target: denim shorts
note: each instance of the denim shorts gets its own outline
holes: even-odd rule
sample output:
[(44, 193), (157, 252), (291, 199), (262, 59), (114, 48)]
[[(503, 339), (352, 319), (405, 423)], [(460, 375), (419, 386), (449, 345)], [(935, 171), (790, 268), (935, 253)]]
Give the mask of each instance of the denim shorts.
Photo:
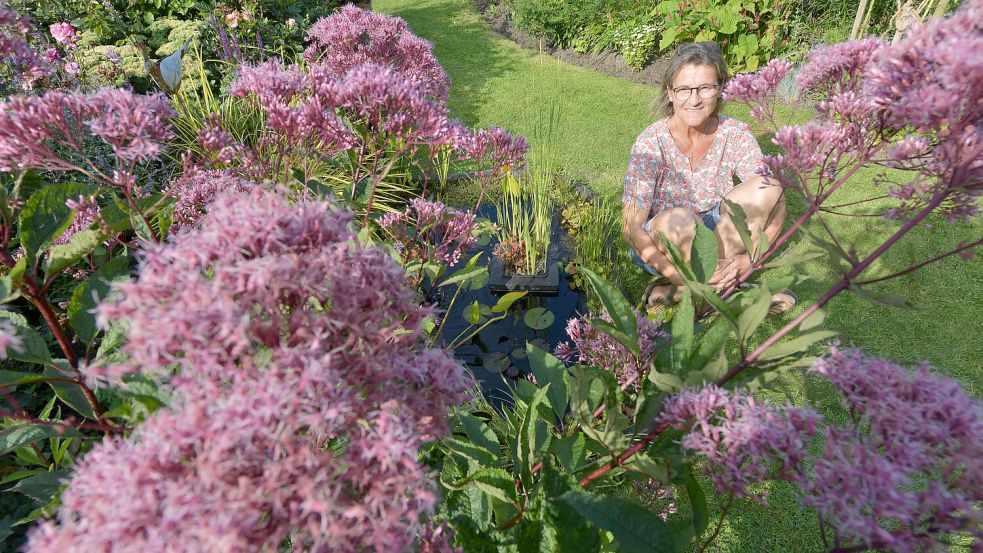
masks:
[[(701, 219), (704, 225), (711, 230), (715, 230), (716, 225), (720, 218), (721, 202), (717, 202), (712, 209), (697, 214)], [(628, 249), (630, 255), (636, 264), (650, 274), (658, 276), (661, 274), (655, 268), (645, 263), (634, 249), (629, 246)], [(651, 234), (651, 225), (654, 218), (649, 220), (642, 226), (647, 233)]]

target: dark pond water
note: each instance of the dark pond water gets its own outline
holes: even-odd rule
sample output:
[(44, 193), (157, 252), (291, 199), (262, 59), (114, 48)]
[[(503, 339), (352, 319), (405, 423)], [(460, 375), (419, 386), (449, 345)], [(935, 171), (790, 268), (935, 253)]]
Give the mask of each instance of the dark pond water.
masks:
[[(509, 396), (508, 387), (515, 380), (529, 373), (529, 365), (526, 356), (526, 343), (530, 342), (551, 353), (559, 343), (568, 339), (565, 330), (567, 321), (586, 311), (586, 300), (584, 294), (570, 289), (568, 275), (563, 269), (567, 261), (573, 257), (571, 241), (554, 216), (553, 232), (551, 240), (559, 249), (560, 277), (558, 294), (553, 297), (524, 297), (515, 303), (504, 319), (490, 325), (455, 350), (455, 355), (471, 369), (488, 399), (496, 403)], [(486, 283), (475, 290), (463, 290), (446, 316), (446, 326), (441, 334), (445, 341), (450, 341), (462, 333), (466, 335), (472, 331), (464, 315), (465, 309), (470, 309), (474, 301), (491, 308), (502, 295), (491, 293)], [(528, 312), (537, 308), (544, 308), (553, 314), (553, 321), (548, 327), (539, 329), (529, 326), (525, 320)], [(485, 265), (491, 257), (494, 242), (476, 247), (467, 255), (462, 257), (461, 266), (479, 251), (484, 253), (479, 263)], [(455, 287), (449, 286), (440, 290), (433, 299), (445, 310), (453, 295)], [(495, 221), (495, 205), (483, 205), (478, 211), (479, 215)], [(447, 274), (452, 274), (457, 267), (452, 267)]]

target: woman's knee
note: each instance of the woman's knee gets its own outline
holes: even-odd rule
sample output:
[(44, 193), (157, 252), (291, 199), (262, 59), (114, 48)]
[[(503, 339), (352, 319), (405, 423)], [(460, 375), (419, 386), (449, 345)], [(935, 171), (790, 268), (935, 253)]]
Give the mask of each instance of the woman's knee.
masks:
[(650, 228), (650, 232), (653, 237), (657, 239), (660, 233), (664, 235), (673, 242), (678, 244), (680, 240), (691, 239), (694, 233), (694, 222), (696, 219), (695, 215), (688, 209), (676, 207), (666, 210), (655, 217)]

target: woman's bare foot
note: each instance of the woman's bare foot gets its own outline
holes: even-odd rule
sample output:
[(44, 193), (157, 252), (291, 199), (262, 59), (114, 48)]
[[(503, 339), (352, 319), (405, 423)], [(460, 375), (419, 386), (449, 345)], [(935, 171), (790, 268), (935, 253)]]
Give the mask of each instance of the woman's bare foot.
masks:
[(787, 290), (784, 290), (771, 295), (771, 304), (769, 309), (769, 313), (774, 314), (784, 313), (792, 308), (796, 304), (797, 300), (796, 296), (791, 292)]

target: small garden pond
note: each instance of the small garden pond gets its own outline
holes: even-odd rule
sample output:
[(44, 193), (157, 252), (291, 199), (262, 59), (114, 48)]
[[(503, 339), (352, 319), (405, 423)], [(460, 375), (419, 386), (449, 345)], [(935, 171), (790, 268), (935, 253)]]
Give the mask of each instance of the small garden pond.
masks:
[[(571, 289), (568, 274), (563, 269), (566, 260), (573, 258), (572, 241), (554, 214), (551, 241), (550, 264), (559, 264), (559, 286), (555, 295), (527, 295), (516, 302), (503, 319), (488, 326), (456, 349), (455, 354), (473, 373), (487, 399), (495, 404), (509, 397), (507, 385), (529, 373), (529, 366), (526, 356), (526, 343), (529, 342), (546, 351), (552, 352), (558, 344), (567, 339), (566, 330), (567, 321), (586, 311), (586, 297), (581, 291)], [(466, 314), (478, 301), (482, 323), (492, 316), (491, 309), (502, 295), (491, 292), (486, 278), (461, 291), (446, 317), (446, 326), (441, 333), (447, 342), (464, 333), (472, 332)], [(481, 242), (450, 269), (449, 274), (466, 264), (474, 254), (483, 253), (480, 264), (490, 263), (494, 244)], [(454, 296), (455, 286), (438, 289), (433, 298), (442, 309), (446, 309)], [(495, 222), (496, 212), (494, 204), (484, 204), (476, 211), (479, 216)]]

